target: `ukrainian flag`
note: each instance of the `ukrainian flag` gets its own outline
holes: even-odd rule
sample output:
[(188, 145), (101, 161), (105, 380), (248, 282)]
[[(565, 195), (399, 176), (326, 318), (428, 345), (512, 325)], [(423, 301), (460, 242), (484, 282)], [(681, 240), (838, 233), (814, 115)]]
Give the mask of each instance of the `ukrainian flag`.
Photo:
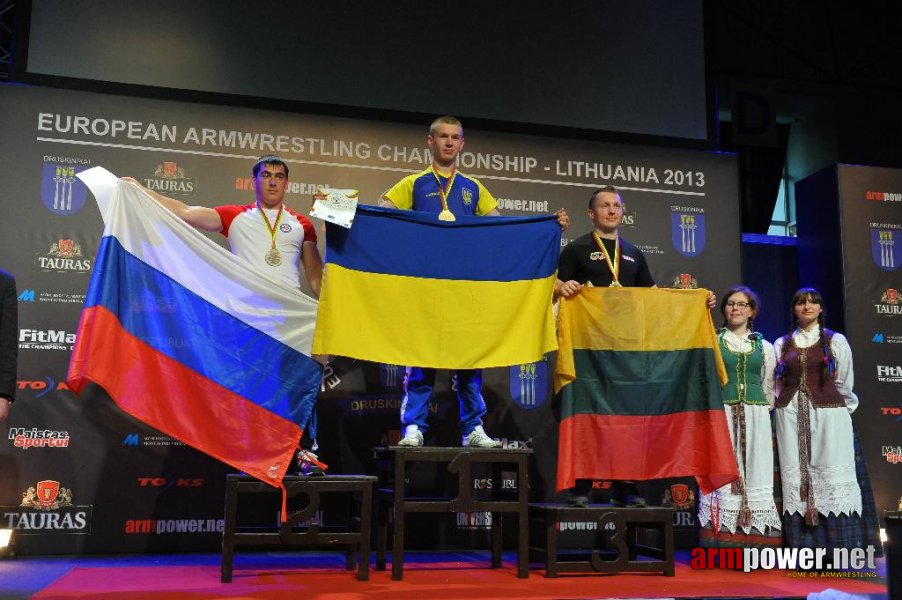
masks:
[(557, 490), (573, 487), (575, 479), (645, 480), (695, 475), (703, 493), (708, 493), (739, 477), (720, 390), (727, 378), (709, 310), (705, 306), (706, 290), (683, 290), (648, 288), (584, 288), (576, 297), (562, 300), (558, 333), (559, 347), (554, 380), (555, 393), (560, 393), (561, 411)]
[(534, 362), (556, 348), (551, 302), (562, 233), (554, 216), (528, 217), (458, 217), (455, 222), (438, 221), (435, 214), (360, 205), (350, 230), (327, 223), (326, 265), (312, 352), (337, 355), (384, 363), (448, 369), (487, 368)]

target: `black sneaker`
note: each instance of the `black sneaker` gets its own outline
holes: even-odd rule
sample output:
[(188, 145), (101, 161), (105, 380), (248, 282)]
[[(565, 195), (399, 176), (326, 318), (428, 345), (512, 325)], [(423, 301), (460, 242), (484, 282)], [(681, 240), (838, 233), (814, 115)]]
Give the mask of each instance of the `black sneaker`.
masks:
[(639, 495), (636, 485), (630, 481), (614, 481), (613, 486), (613, 490), (611, 500), (611, 505), (617, 507), (642, 508), (646, 506), (646, 500)]

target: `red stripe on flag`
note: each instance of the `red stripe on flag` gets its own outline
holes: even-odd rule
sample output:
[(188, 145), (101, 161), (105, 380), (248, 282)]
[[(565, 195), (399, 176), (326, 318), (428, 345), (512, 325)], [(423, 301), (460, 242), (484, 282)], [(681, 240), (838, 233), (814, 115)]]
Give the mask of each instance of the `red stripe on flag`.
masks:
[(83, 310), (74, 351), (70, 363), (67, 384), (76, 393), (80, 393), (89, 379), (104, 388), (121, 409), (146, 424), (275, 487), (279, 486), (292, 460), (302, 433), (300, 427), (217, 384), (149, 346), (123, 329), (115, 314), (100, 305)]
[(573, 487), (576, 479), (646, 480), (677, 477), (695, 476), (702, 493), (708, 493), (738, 478), (738, 469), (733, 452), (724, 410), (709, 410), (650, 416), (633, 416), (578, 414), (563, 420), (560, 425), (557, 483), (557, 491)]

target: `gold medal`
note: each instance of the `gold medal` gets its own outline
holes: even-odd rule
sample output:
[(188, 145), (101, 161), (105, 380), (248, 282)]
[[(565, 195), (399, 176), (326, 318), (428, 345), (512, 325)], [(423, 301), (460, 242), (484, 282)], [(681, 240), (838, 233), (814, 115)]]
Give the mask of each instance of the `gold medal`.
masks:
[(269, 265), (273, 267), (279, 266), (282, 262), (282, 258), (280, 252), (276, 248), (272, 248), (266, 253), (265, 258), (265, 262)]
[(624, 287), (619, 283), (620, 261), (621, 252), (620, 249), (619, 236), (614, 239), (615, 250), (613, 259), (609, 254), (600, 237), (596, 231), (592, 231), (593, 238), (600, 250), (607, 264), (612, 276), (612, 281), (609, 287)]
[(456, 176), (456, 170), (452, 168), (452, 173), (448, 178), (446, 184), (443, 186), (439, 175), (433, 166), (432, 171), (436, 181), (442, 209), (438, 216), (438, 220), (449, 222), (457, 221), (455, 215), (450, 211), (447, 199), (450, 191), (453, 185), (454, 180)]

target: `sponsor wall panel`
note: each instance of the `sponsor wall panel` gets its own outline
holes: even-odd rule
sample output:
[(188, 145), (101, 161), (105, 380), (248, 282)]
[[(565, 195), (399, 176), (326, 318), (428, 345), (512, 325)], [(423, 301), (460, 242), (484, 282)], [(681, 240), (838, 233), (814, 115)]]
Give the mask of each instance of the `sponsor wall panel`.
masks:
[(853, 414), (853, 421), (861, 442), (879, 512), (897, 509), (902, 501), (901, 459), (902, 441), (902, 405), (899, 400), (902, 383), (902, 304), (898, 292), (901, 284), (899, 235), (902, 231), (902, 170), (861, 166), (837, 165), (823, 170), (798, 183), (796, 189), (799, 224), (799, 247), (800, 285), (817, 287), (824, 295), (827, 312), (827, 326), (845, 333), (852, 347), (855, 379), (854, 388), (860, 404)]
[(842, 226), (846, 333), (854, 351), (855, 387), (861, 403), (854, 416), (862, 440), (879, 510), (896, 510), (902, 501), (902, 350), (902, 299), (898, 292), (902, 285), (902, 170), (881, 168), (839, 165), (838, 170), (838, 192)]
[[(193, 205), (253, 202), (249, 168), (258, 155), (272, 151), (284, 156), (291, 168), (287, 206), (306, 214), (317, 185), (360, 189), (363, 202), (374, 203), (397, 179), (428, 166), (426, 127), (153, 100), (16, 86), (0, 86), (0, 163), (10, 175), (0, 195), (0, 263), (17, 276), (20, 293), (20, 388), (18, 401), (3, 431), (67, 432), (68, 445), (17, 447), (13, 436), (0, 447), (0, 516), (13, 521), (29, 489), (42, 481), (55, 481), (73, 506), (91, 506), (89, 523), (59, 544), (48, 526), (20, 539), (19, 552), (120, 551), (217, 548), (222, 515), (225, 466), (143, 426), (119, 411), (101, 390), (93, 387), (77, 399), (62, 385), (102, 226), (96, 206), (74, 173), (98, 164)], [(563, 243), (591, 230), (585, 207), (592, 190), (611, 183), (621, 188), (628, 209), (622, 235), (644, 250), (660, 287), (706, 287), (719, 291), (740, 280), (737, 166), (733, 155), (524, 136), (469, 130), (460, 169), (481, 179), (499, 200), (504, 215), (548, 214), (563, 205), (574, 222)], [(320, 403), (321, 455), (335, 473), (372, 472), (370, 447), (398, 440), (403, 368), (336, 357), (325, 372)], [(525, 444), (535, 449), (530, 487), (533, 499), (552, 500), (557, 453), (557, 430), (550, 387), (554, 355), (536, 364), (486, 370), (484, 395), (488, 406), (486, 429), (512, 448)], [(452, 373), (440, 373), (431, 412), (435, 424), (426, 438), (432, 444), (458, 445), (456, 393)], [(411, 548), (437, 540), (485, 542), (485, 515), (467, 515), (448, 520), (440, 536), (426, 529), (411, 532)], [(658, 503), (673, 485), (659, 481), (649, 500)], [(689, 536), (694, 522), (694, 505), (678, 523)], [(64, 510), (62, 504), (54, 510), (44, 506), (25, 508), (36, 513)], [(681, 503), (689, 497), (677, 483)], [(520, 483), (505, 481), (491, 484), (511, 487)], [(477, 490), (489, 484), (473, 481)]]

